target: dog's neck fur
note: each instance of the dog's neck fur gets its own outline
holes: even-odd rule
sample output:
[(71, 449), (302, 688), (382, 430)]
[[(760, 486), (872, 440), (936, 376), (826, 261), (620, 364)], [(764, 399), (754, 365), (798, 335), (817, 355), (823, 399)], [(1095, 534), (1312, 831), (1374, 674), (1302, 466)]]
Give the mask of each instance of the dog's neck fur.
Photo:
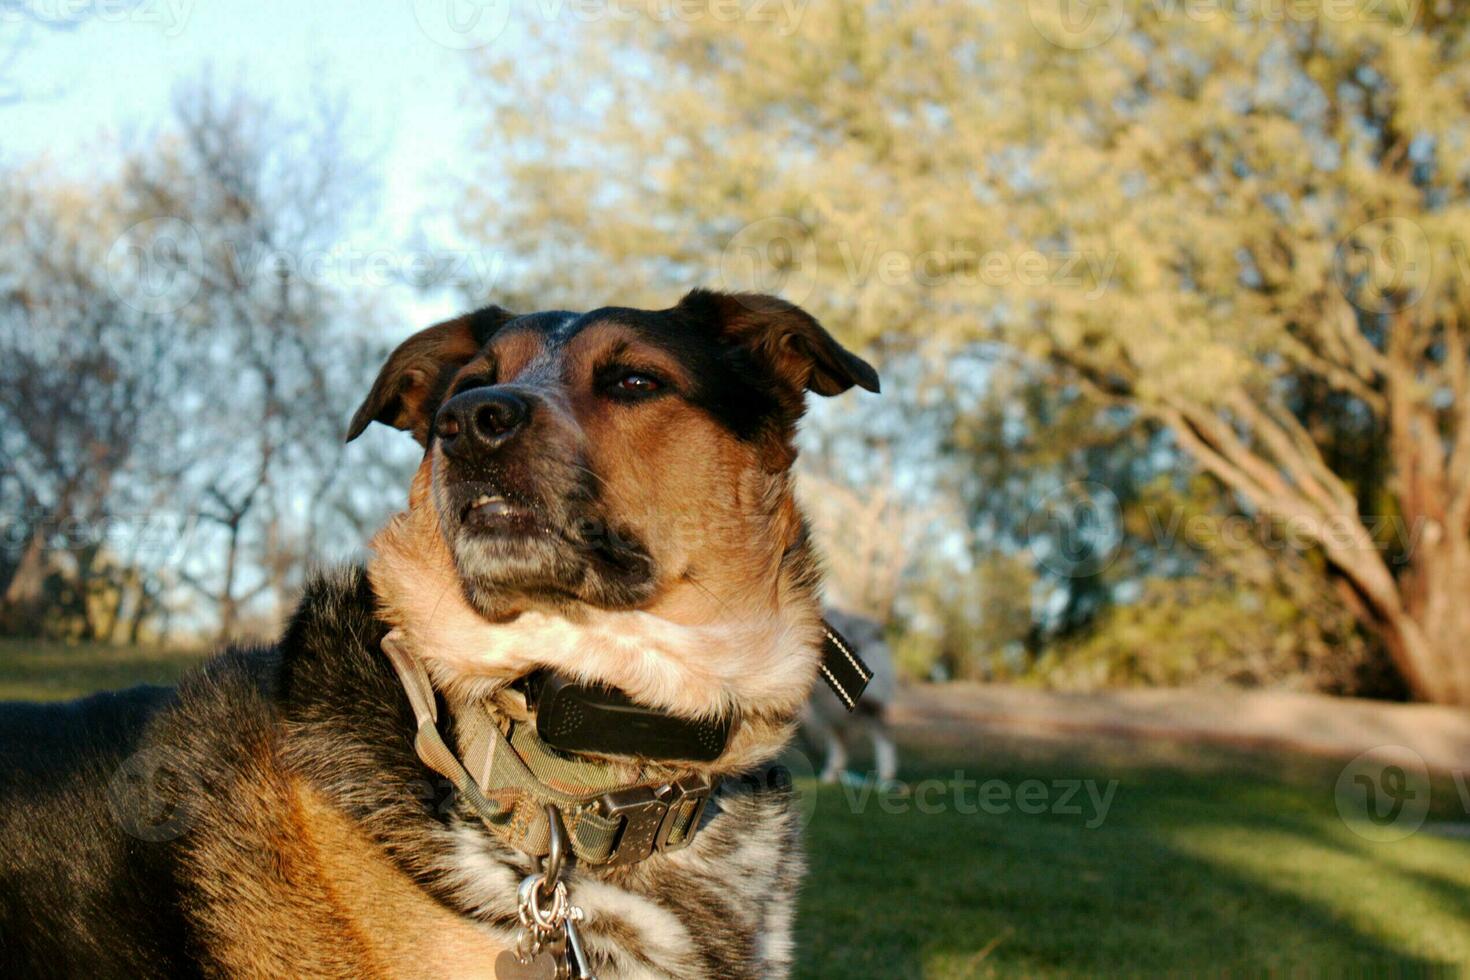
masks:
[(531, 609), (504, 623), (491, 622), (479, 614), (465, 597), (454, 562), (428, 498), (426, 468), (415, 480), (408, 510), (395, 516), (374, 539), (368, 572), (382, 619), (401, 632), (411, 652), (422, 660), (435, 682), (453, 701), (491, 698), (511, 682), (535, 670), (549, 668), (582, 683), (610, 684), (638, 701), (686, 717), (733, 716), (736, 723), (728, 749), (707, 771), (722, 774), (744, 770), (776, 755), (789, 739), (797, 712), (814, 683), (820, 652), (821, 633), (815, 569), (799, 514), (785, 495), (778, 514), (788, 533), (773, 535), (772, 554), (750, 566), (722, 597), (685, 582), (642, 610), (587, 610), (577, 618)]

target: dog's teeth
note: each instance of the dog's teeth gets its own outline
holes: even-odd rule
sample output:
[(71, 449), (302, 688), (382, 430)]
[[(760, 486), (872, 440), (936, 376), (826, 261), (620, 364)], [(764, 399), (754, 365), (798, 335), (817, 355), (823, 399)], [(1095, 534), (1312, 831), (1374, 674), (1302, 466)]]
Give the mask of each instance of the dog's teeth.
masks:
[(471, 506), (472, 510), (488, 509), (489, 513), (497, 516), (501, 516), (512, 513), (513, 509), (503, 496), (498, 495), (480, 495)]

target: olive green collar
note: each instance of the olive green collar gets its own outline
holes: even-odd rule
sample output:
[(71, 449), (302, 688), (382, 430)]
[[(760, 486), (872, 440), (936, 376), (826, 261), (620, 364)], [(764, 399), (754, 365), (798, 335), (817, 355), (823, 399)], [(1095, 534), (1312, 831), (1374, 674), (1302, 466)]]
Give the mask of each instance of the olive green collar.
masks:
[(448, 779), (493, 834), (507, 844), (536, 858), (549, 853), (551, 830), (546, 808), (549, 804), (559, 812), (577, 859), (587, 865), (624, 865), (683, 848), (694, 839), (714, 786), (707, 777), (693, 773), (670, 781), (625, 782), (626, 768), (605, 761), (557, 752), (540, 741), (533, 724), (511, 721), (481, 702), (454, 711), (457, 741), (463, 750), (463, 760), (451, 750), (438, 729), (438, 701), (426, 668), (406, 645), (399, 631), (392, 631), (381, 643), (407, 695), (416, 720), (415, 751), (426, 766)]

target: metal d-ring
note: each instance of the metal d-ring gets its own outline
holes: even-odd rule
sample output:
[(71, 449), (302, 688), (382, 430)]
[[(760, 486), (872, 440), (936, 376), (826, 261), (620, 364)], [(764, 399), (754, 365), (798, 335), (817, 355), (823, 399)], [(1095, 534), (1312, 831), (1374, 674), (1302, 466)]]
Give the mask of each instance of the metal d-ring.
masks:
[(549, 851), (542, 873), (542, 887), (548, 898), (554, 890), (561, 877), (565, 862), (567, 843), (566, 831), (559, 808), (551, 804), (545, 804), (545, 810), (548, 823)]

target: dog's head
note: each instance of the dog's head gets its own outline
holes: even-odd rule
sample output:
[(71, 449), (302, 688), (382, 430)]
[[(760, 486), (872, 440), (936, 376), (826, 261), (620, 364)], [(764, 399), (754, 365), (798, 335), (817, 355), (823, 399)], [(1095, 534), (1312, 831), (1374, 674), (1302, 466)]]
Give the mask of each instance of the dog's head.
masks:
[(351, 424), (350, 440), (375, 420), (411, 432), (426, 449), (412, 507), (430, 507), (468, 601), (485, 618), (501, 623), (531, 609), (576, 617), (579, 609), (620, 610), (653, 608), (685, 587), (728, 598), (776, 574), (774, 562), (803, 534), (786, 477), (795, 456), (793, 440), (807, 391), (831, 397), (856, 385), (877, 392), (878, 376), (870, 365), (845, 349), (806, 312), (774, 297), (694, 291), (673, 308), (653, 311), (606, 307), (589, 313), (548, 312), (518, 315), (493, 307), (428, 328), (408, 339), (392, 354)]
[(672, 309), (514, 314), (494, 307), (438, 325), (411, 337), (392, 354), (351, 425), (350, 439), (376, 420), (412, 432), (426, 450), (405, 510), (375, 536), (369, 572), (385, 621), (401, 633), (444, 687), (467, 697), (486, 697), (534, 670), (551, 668), (585, 683), (608, 683), (645, 703), (690, 717), (729, 714), (743, 718), (723, 763), (748, 765), (778, 749), (817, 672), (820, 623), (815, 566), (789, 480), (795, 431), (808, 392), (832, 396), (858, 385), (876, 392), (879, 378), (867, 363), (842, 348), (809, 314), (774, 297), (694, 291)]

